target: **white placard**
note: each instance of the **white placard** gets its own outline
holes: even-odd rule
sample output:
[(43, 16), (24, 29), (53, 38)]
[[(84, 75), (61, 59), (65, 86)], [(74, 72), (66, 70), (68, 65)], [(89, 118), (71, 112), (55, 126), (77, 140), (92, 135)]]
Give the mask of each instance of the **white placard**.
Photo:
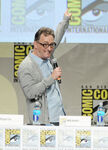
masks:
[(60, 116), (60, 120), (59, 123), (60, 121), (60, 126), (64, 126), (71, 127), (71, 126), (78, 127), (87, 126), (88, 127), (89, 126), (90, 128), (91, 124), (91, 117), (89, 116)]
[(8, 126), (13, 125), (11, 126), (15, 125), (22, 126), (23, 124), (23, 122), (24, 118), (23, 120), (24, 116), (23, 115), (19, 115), (9, 114), (0, 114), (0, 126)]

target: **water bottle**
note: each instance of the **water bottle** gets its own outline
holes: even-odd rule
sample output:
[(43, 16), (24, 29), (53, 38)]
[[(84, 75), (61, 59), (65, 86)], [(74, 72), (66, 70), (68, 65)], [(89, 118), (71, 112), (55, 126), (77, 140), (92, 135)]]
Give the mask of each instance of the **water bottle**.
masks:
[(105, 114), (103, 106), (103, 103), (100, 103), (98, 108), (97, 115), (97, 125), (100, 126), (104, 126), (105, 125), (104, 118)]
[(38, 100), (37, 102), (36, 100), (35, 105), (33, 109), (33, 125), (40, 125), (39, 119), (41, 112), (41, 104)]

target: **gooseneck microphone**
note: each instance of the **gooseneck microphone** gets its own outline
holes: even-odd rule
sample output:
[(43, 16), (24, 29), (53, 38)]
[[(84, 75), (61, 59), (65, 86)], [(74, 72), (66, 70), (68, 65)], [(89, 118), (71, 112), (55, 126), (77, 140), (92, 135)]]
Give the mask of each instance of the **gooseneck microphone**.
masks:
[[(53, 65), (53, 67), (54, 69), (58, 67), (57, 60), (56, 58), (53, 58), (51, 61)], [(61, 76), (57, 78), (59, 84), (61, 84)]]

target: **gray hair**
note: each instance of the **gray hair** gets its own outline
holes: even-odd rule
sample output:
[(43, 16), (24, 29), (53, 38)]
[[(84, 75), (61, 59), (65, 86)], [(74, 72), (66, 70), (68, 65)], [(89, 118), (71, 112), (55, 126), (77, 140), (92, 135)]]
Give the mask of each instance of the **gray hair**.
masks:
[(55, 31), (50, 28), (46, 27), (43, 27), (39, 29), (35, 34), (34, 41), (38, 41), (40, 38), (41, 34), (44, 34), (45, 36), (52, 35), (54, 39), (55, 37), (54, 32)]

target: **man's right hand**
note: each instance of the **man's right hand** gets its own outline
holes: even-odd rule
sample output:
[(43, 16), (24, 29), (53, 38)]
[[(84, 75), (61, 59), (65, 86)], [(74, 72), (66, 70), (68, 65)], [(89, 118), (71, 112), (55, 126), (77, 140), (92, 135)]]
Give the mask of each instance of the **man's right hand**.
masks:
[(71, 19), (72, 14), (73, 13), (69, 12), (68, 8), (64, 14), (66, 16), (70, 17)]
[(54, 80), (59, 79), (57, 78), (61, 77), (62, 72), (60, 67), (58, 67), (54, 69), (52, 73), (52, 75), (51, 75)]

